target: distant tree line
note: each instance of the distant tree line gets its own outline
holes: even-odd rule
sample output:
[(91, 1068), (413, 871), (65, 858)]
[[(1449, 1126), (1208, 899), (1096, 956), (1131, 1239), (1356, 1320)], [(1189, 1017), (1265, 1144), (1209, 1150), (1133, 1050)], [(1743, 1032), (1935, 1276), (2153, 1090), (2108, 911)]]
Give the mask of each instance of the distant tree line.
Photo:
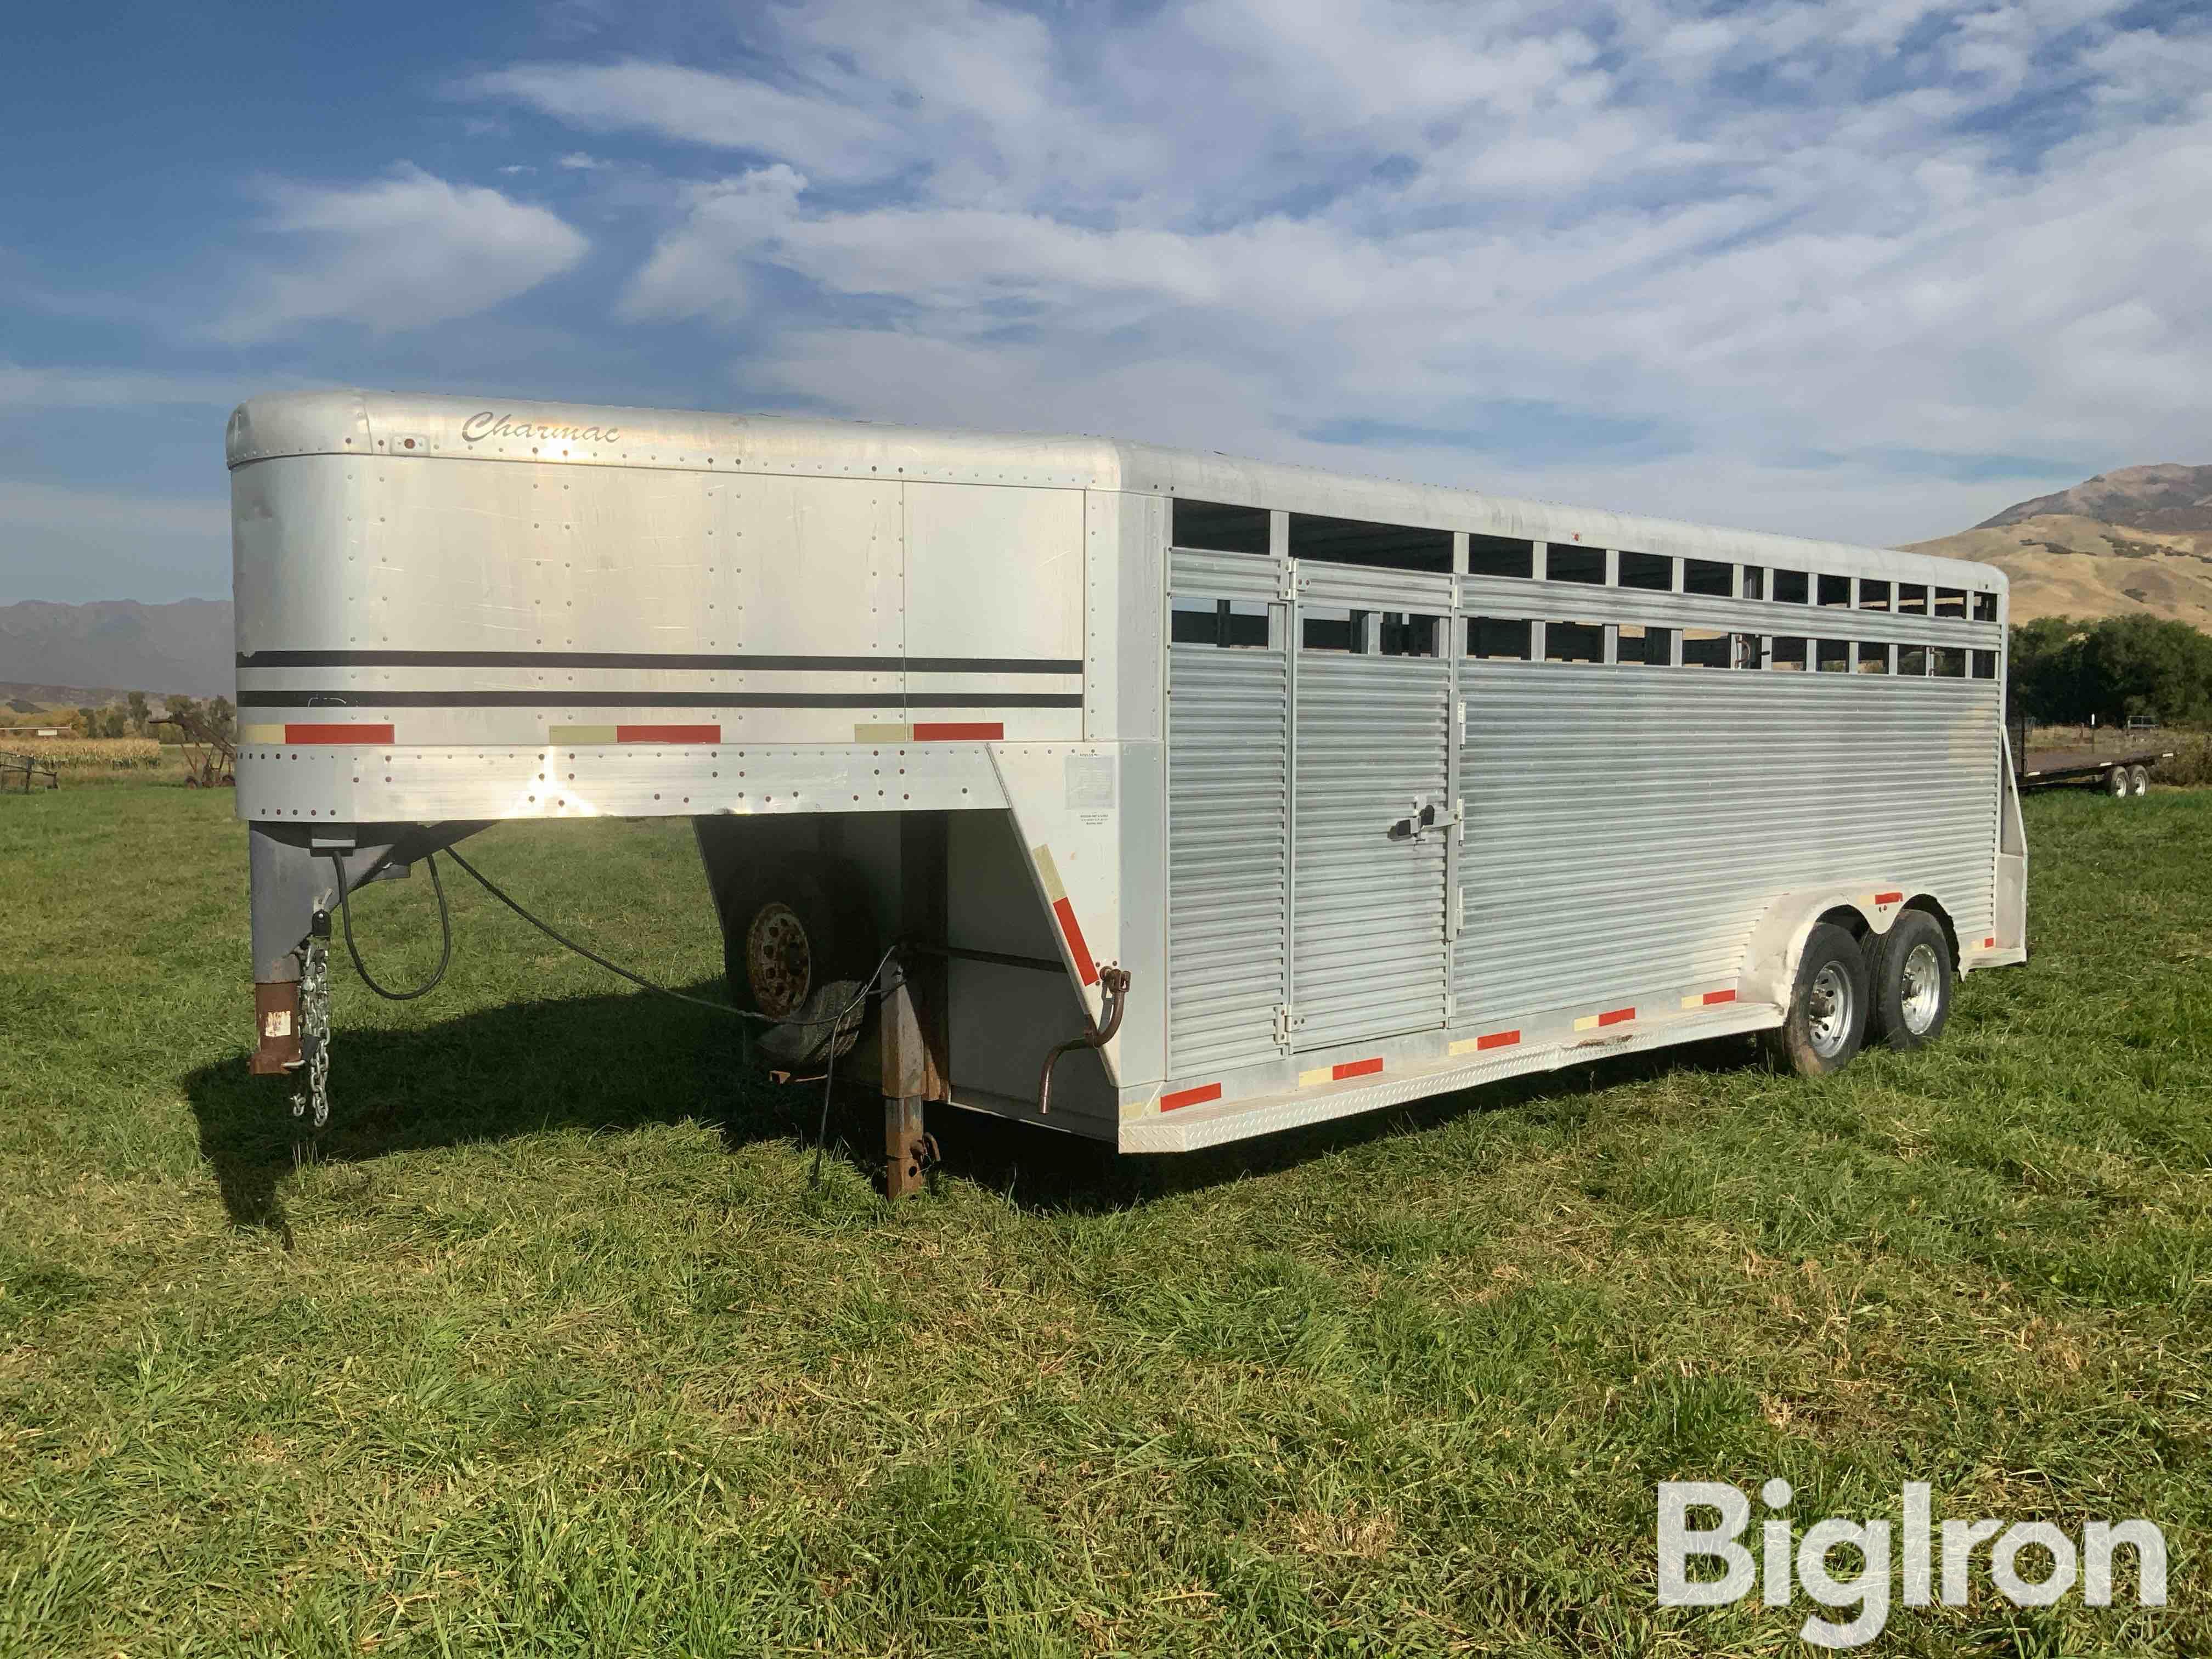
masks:
[[(131, 691), (125, 703), (96, 708), (82, 706), (76, 711), (75, 722), (78, 732), (86, 738), (174, 737), (174, 732), (156, 733), (148, 696), (142, 691)], [(235, 710), (228, 699), (217, 696), (204, 703), (188, 696), (173, 694), (164, 698), (164, 713), (169, 719), (197, 714), (213, 732), (227, 739), (234, 739)]]
[(2131, 716), (2148, 716), (2171, 726), (2212, 725), (2212, 636), (2185, 623), (2136, 615), (2096, 620), (2045, 617), (2011, 629), (2010, 696), (2014, 714), (2046, 724), (2118, 723)]

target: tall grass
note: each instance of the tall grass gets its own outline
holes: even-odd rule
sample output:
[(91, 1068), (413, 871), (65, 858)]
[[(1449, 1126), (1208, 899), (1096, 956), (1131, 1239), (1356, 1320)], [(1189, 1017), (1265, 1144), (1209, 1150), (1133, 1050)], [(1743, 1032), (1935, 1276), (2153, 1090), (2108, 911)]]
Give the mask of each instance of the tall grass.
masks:
[[(1942, 1044), (1920, 1054), (1871, 1054), (1821, 1084), (1770, 1075), (1735, 1042), (1613, 1062), (1182, 1159), (1119, 1159), (1054, 1134), (933, 1111), (949, 1161), (925, 1199), (890, 1207), (869, 1184), (880, 1115), (857, 1095), (833, 1121), (848, 1153), (808, 1185), (813, 1093), (771, 1089), (727, 1021), (639, 995), (548, 946), (471, 886), (451, 893), (459, 944), (447, 985), (422, 1003), (380, 1004), (338, 967), (331, 1128), (301, 1133), (278, 1083), (244, 1074), (250, 1026), (242, 837), (228, 796), (125, 784), (9, 801), (0, 842), (0, 1653), (32, 1655), (1436, 1654), (1741, 1656), (1792, 1653), (1806, 1609), (1660, 1610), (1654, 1596), (1655, 1482), (1789, 1479), (1796, 1517), (1893, 1515), (1903, 1480), (1934, 1482), (1939, 1517), (2156, 1518), (2174, 1547), (2171, 1607), (1896, 1608), (1883, 1651), (1978, 1656), (2208, 1651), (2212, 1589), (2212, 794), (2031, 797), (2032, 963), (1967, 979)], [(665, 821), (497, 827), (471, 855), (551, 920), (678, 984), (711, 987), (720, 960), (686, 825)], [(354, 920), (374, 970), (408, 982), (435, 960), (434, 905), (420, 877), (366, 892)]]

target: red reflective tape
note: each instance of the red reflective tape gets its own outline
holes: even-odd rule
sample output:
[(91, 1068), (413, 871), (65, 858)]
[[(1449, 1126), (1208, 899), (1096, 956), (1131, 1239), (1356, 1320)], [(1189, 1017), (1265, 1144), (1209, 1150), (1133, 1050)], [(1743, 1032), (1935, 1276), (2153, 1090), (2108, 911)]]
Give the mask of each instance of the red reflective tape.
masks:
[(718, 744), (721, 739), (720, 725), (619, 725), (616, 726), (616, 742), (622, 743)]
[(1521, 1039), (1521, 1032), (1517, 1029), (1484, 1035), (1478, 1037), (1476, 1045), (1478, 1051), (1518, 1044)]
[(1877, 905), (1885, 906), (1900, 902), (1905, 896), (1901, 891), (1880, 892), (1874, 896), (1874, 901)]
[(1984, 941), (1984, 948), (1994, 948), (1996, 943), (1994, 936), (1985, 938)]
[(1383, 1068), (1383, 1060), (1378, 1056), (1334, 1065), (1331, 1072), (1332, 1080), (1339, 1080), (1380, 1073)]
[(1070, 901), (1063, 896), (1052, 906), (1077, 967), (1081, 982), (1085, 985), (1096, 984), (1099, 976)]
[(298, 744), (361, 744), (389, 745), (394, 742), (394, 728), (392, 724), (289, 723), (285, 726), (285, 743)]
[(1597, 1018), (1597, 1023), (1601, 1027), (1631, 1020), (1634, 1018), (1636, 1012), (1635, 1007), (1627, 1007), (1601, 1012)]
[(1216, 1083), (1196, 1086), (1162, 1096), (1159, 1103), (1160, 1109), (1165, 1111), (1219, 1099), (1223, 1091), (1220, 1085)]
[(1004, 740), (1004, 726), (1002, 722), (924, 722), (913, 726), (913, 741), (947, 741)]
[(1703, 994), (1702, 1002), (1707, 1006), (1731, 1003), (1736, 1000), (1737, 993), (1733, 989), (1711, 991)]

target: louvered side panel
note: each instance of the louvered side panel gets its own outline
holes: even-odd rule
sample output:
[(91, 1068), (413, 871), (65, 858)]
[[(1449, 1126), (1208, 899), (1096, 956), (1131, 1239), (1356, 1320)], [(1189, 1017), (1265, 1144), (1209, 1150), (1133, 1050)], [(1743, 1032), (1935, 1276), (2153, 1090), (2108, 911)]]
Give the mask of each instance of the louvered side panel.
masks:
[(1310, 1048), (1437, 1026), (1443, 1020), (1448, 974), (1443, 906), (1446, 835), (1393, 840), (1389, 829), (1425, 802), (1443, 802), (1447, 786), (1449, 663), (1444, 660), (1304, 652), (1298, 660), (1294, 823), (1296, 886), (1293, 994), (1297, 1047)]
[(1288, 1000), (1286, 949), (1288, 884), (1286, 852), (1287, 673), (1282, 653), (1180, 644), (1170, 647), (1169, 748), (1169, 1034), (1170, 1073), (1176, 1076), (1279, 1055), (1275, 1013)]
[(1455, 1024), (1563, 1005), (1632, 1000), (1651, 987), (1734, 977), (1750, 929), (1776, 895), (1840, 880), (1877, 880), (1935, 893), (1951, 912), (1961, 939), (1978, 939), (1991, 929), (1999, 780), (1996, 685), (1865, 677), (1468, 662), (1462, 664), (1462, 929), (1454, 951)]

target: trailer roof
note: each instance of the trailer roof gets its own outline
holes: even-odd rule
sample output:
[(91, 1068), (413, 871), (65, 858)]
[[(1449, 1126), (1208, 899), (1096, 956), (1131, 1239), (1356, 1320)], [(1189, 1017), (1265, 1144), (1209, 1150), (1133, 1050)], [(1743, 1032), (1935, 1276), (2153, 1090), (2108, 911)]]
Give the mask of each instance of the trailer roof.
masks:
[(1855, 572), (1896, 580), (2004, 592), (2007, 578), (1994, 566), (1907, 552), (1489, 495), (1477, 490), (1370, 477), (1095, 436), (1000, 434), (787, 416), (733, 415), (334, 389), (253, 398), (232, 413), (226, 436), (228, 466), (285, 455), (332, 454), (517, 460), (679, 470), (894, 478), (1129, 491), (1370, 521), (1766, 565)]

